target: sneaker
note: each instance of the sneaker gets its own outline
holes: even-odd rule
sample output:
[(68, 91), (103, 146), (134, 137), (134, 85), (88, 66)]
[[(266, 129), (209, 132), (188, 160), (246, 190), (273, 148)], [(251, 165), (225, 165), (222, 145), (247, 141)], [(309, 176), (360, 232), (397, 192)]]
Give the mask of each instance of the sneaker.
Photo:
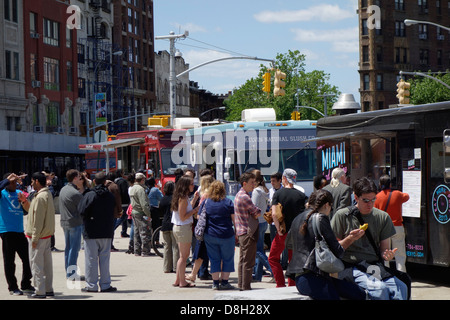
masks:
[(39, 295), (35, 293), (31, 295), (28, 295), (28, 298), (33, 299), (45, 299), (46, 297), (46, 295)]
[(98, 290), (88, 289), (90, 288), (84, 287), (86, 288), (82, 288), (81, 291), (84, 292), (98, 292)]
[(220, 290), (220, 289), (219, 285), (213, 284), (212, 286), (212, 290)]
[(110, 286), (109, 288), (101, 290), (101, 292), (116, 292), (117, 290), (117, 288), (115, 287)]
[(237, 289), (234, 286), (229, 283), (222, 285), (221, 283), (220, 288), (220, 290), (232, 290)]
[(55, 296), (54, 291), (50, 291), (52, 292), (46, 292), (46, 296), (49, 297), (54, 297)]
[(28, 288), (22, 288), (23, 293), (28, 294), (33, 294), (35, 292), (35, 288), (31, 286)]
[(126, 233), (120, 235), (122, 236), (120, 237), (125, 238), (130, 238), (130, 236)]
[(10, 295), (17, 296), (23, 295), (23, 292), (21, 290), (17, 289), (10, 291)]

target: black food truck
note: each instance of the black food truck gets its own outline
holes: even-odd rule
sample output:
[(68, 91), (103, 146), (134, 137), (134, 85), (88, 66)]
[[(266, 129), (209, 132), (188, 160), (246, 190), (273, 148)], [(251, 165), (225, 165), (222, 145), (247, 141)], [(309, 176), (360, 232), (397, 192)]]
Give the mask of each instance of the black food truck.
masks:
[(387, 173), (391, 176), (392, 188), (408, 193), (411, 199), (403, 205), (402, 213), (406, 236), (406, 250), (408, 262), (450, 267), (450, 102), (403, 107), (328, 117), (317, 120), (317, 136), (314, 140), (317, 144), (317, 160), (318, 174), (324, 174), (330, 181), (332, 169), (342, 167), (347, 173), (350, 187), (355, 180), (364, 176), (371, 178), (378, 184), (380, 176)]

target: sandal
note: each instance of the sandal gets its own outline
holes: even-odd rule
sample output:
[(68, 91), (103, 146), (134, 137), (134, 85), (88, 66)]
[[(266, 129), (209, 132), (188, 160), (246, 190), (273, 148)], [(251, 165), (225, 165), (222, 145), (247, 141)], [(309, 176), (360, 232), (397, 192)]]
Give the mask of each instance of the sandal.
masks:
[(195, 287), (195, 284), (190, 283), (188, 282), (187, 284), (183, 286), (179, 285), (180, 288), (190, 288)]

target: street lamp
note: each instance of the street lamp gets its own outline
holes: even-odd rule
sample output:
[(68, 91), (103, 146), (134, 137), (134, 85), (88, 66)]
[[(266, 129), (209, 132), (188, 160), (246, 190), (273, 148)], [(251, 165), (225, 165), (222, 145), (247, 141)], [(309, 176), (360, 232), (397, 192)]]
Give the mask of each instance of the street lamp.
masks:
[(220, 106), (222, 107), (218, 107), (210, 109), (209, 109), (203, 112), (199, 115), (200, 118), (207, 113), (215, 110), (224, 110), (227, 108), (224, 106)]
[(450, 28), (448, 27), (443, 26), (433, 22), (425, 21), (416, 20), (410, 19), (405, 19), (404, 22), (405, 25), (408, 26), (414, 25), (417, 24), (426, 24), (433, 25), (440, 28), (444, 29), (450, 32)]

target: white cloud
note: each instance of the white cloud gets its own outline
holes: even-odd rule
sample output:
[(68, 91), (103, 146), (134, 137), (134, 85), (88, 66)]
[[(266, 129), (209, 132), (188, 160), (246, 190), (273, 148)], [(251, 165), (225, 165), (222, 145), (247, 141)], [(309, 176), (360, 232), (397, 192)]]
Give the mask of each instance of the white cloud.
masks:
[(316, 21), (318, 20), (323, 22), (338, 21), (354, 17), (356, 13), (342, 9), (337, 5), (323, 4), (302, 10), (296, 10), (268, 11), (263, 11), (254, 15), (254, 18), (258, 21), (264, 23), (270, 23), (274, 22), (279, 23), (293, 22)]
[(207, 29), (194, 23), (188, 23), (182, 24), (178, 23), (174, 23), (174, 26), (181, 32), (179, 33), (184, 33), (185, 30), (189, 31), (191, 33), (203, 33), (207, 32)]
[(358, 27), (355, 27), (346, 29), (322, 30), (314, 30), (292, 29), (290, 30), (295, 34), (294, 40), (301, 42), (327, 42), (331, 44), (331, 50), (335, 52), (341, 52), (354, 53), (359, 51), (359, 42)]

